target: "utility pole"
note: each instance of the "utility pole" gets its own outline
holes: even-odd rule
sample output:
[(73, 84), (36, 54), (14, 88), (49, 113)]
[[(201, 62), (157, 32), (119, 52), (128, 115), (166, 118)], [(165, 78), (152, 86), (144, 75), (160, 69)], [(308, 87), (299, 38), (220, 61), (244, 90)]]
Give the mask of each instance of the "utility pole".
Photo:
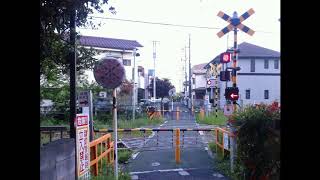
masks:
[(186, 48), (187, 48), (186, 45), (184, 49), (185, 51), (185, 99), (187, 97), (186, 92), (187, 94), (187, 85), (188, 87), (187, 80), (188, 82), (187, 77), (187, 57)]
[(191, 48), (190, 43), (191, 45), (190, 38), (190, 33), (189, 36), (189, 91), (190, 105), (190, 109), (193, 105), (192, 100), (193, 100), (192, 96), (192, 92), (190, 91), (192, 91), (191, 80), (191, 74), (192, 76), (191, 71), (191, 58), (190, 51), (191, 53)]
[(155, 68), (156, 53), (156, 43), (159, 41), (153, 41), (153, 55), (154, 65), (154, 69), (153, 84), (153, 95), (155, 101), (156, 98), (156, 76), (155, 71), (156, 73)]
[(132, 100), (132, 108), (133, 106), (132, 111), (132, 117), (134, 121), (135, 119), (135, 113), (136, 97), (136, 89), (135, 74), (136, 70), (135, 69), (135, 63), (136, 51), (136, 47), (133, 52), (134, 61), (133, 72), (133, 90), (132, 95), (133, 93)]
[[(76, 12), (74, 3), (73, 2), (70, 6), (71, 8), (70, 13), (71, 11), (70, 18), (70, 46), (73, 48), (70, 48), (69, 60), (70, 66), (70, 117), (69, 121), (70, 129), (70, 138), (74, 138), (75, 140), (75, 145), (74, 143), (75, 150), (75, 154), (76, 154), (77, 154), (76, 141), (76, 134), (75, 130), (74, 123), (76, 116), (77, 111), (76, 110), (76, 42), (75, 44), (76, 38), (76, 20), (75, 22), (76, 16)], [(77, 159), (76, 155), (75, 155), (75, 179), (78, 179), (77, 160)]]

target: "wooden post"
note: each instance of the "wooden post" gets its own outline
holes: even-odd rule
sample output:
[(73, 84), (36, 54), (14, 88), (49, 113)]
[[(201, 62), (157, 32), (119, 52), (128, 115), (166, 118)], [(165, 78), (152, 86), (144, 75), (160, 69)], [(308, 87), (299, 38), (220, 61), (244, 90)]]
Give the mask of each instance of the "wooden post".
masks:
[(176, 144), (175, 155), (175, 159), (177, 164), (181, 162), (180, 155), (180, 130), (178, 127), (176, 130)]
[(179, 115), (180, 111), (178, 106), (177, 109), (176, 119), (179, 120), (179, 119), (180, 113)]

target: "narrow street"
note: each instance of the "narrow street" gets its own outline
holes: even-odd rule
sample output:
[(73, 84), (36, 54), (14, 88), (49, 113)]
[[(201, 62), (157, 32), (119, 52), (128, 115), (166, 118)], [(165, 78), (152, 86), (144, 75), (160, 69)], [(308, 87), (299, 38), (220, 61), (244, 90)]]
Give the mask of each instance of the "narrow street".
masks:
[[(131, 175), (132, 179), (207, 179), (228, 179), (214, 169), (214, 165), (212, 157), (209, 156), (207, 144), (204, 141), (203, 135), (205, 134), (194, 131), (187, 131), (180, 135), (181, 145), (181, 163), (176, 164), (175, 159), (175, 136), (171, 135), (176, 132), (160, 131), (158, 133), (154, 133), (152, 137), (148, 139), (146, 143), (140, 151), (136, 152), (132, 159), (129, 162), (127, 168)], [(159, 126), (159, 129), (176, 128), (198, 128), (194, 118), (189, 110), (179, 103), (174, 103), (174, 110), (178, 106), (181, 111), (179, 120), (176, 119), (176, 112), (172, 115), (168, 113), (165, 117), (165, 123)]]

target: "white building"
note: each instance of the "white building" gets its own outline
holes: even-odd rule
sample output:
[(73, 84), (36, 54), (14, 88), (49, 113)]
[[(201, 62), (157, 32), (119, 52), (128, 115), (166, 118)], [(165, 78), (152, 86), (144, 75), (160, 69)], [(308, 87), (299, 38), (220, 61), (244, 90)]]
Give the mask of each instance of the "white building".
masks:
[(204, 63), (202, 64), (194, 65), (191, 70), (192, 74), (192, 81), (191, 79), (192, 85), (192, 99), (195, 107), (196, 106), (202, 106), (204, 102), (204, 100), (206, 93), (206, 85), (207, 81), (206, 74), (206, 69), (204, 69), (204, 66), (208, 63)]
[[(238, 103), (244, 105), (253, 104), (264, 103), (268, 104), (274, 101), (280, 102), (280, 60), (280, 52), (268, 49), (254, 45), (249, 43), (243, 42), (238, 47), (240, 51), (237, 64), (241, 69), (241, 70), (237, 72), (237, 86), (239, 89), (239, 95), (240, 95)], [(224, 94), (226, 85), (226, 82), (220, 82), (220, 107), (222, 108), (225, 104), (225, 99)], [(215, 58), (204, 67), (208, 68), (210, 63), (219, 63), (219, 56)], [(230, 80), (227, 84), (228, 88), (232, 86), (232, 83)], [(228, 63), (229, 68), (232, 64)]]
[[(99, 51), (100, 53), (97, 57), (112, 57), (117, 59), (123, 63), (125, 69), (126, 75), (126, 79), (133, 82), (133, 77), (134, 55), (134, 50), (136, 50), (136, 54), (139, 52), (137, 47), (143, 47), (141, 44), (134, 40), (117, 39), (111, 38), (100, 37), (86, 36), (80, 36), (79, 45), (90, 48), (91, 47)], [(135, 82), (139, 91), (145, 91), (144, 68), (141, 66), (137, 67), (137, 61), (138, 55), (136, 55), (135, 60), (136, 62), (135, 67), (136, 65), (135, 72)]]

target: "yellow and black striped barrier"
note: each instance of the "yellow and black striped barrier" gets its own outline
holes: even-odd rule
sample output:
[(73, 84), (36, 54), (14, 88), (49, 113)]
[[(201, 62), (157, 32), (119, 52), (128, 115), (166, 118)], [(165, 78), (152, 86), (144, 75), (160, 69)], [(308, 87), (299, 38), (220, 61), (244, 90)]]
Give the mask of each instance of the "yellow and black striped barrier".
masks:
[[(133, 129), (117, 129), (118, 132), (126, 132), (143, 131), (141, 132), (148, 131), (157, 131), (155, 132), (162, 131), (174, 131), (178, 128), (160, 128), (162, 129), (156, 128), (135, 128)], [(216, 128), (210, 129), (212, 128), (179, 128), (181, 132), (182, 131), (215, 131)], [(99, 133), (104, 132), (113, 132), (113, 129), (96, 129), (98, 130), (95, 130), (93, 131)]]

